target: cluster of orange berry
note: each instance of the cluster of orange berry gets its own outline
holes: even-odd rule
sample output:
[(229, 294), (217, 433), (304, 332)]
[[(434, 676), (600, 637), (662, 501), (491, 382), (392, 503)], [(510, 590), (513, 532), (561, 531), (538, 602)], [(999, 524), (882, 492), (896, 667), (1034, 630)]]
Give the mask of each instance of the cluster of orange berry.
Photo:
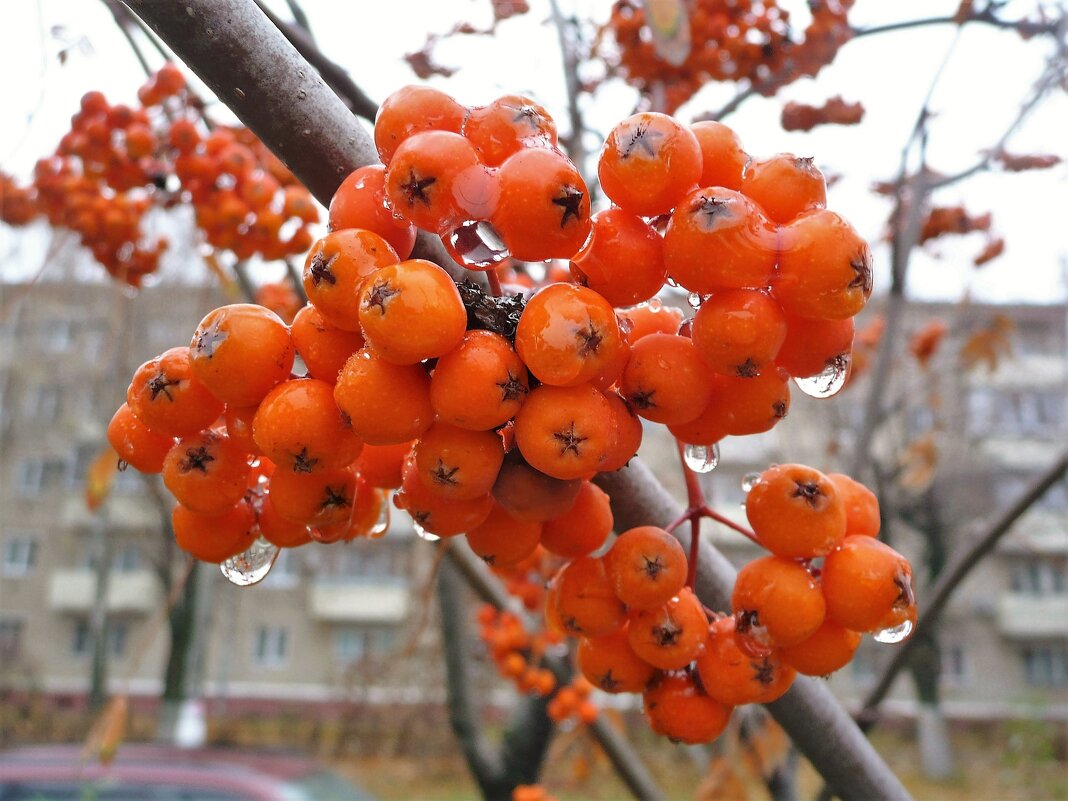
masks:
[(167, 63), (137, 91), (141, 106), (113, 105), (98, 91), (87, 92), (54, 154), (37, 162), (32, 185), (21, 189), (8, 178), (3, 178), (3, 222), (24, 226), (42, 213), (52, 225), (72, 230), (113, 277), (135, 286), (156, 269), (167, 242), (164, 237), (146, 238), (142, 223), (150, 210), (171, 207), (184, 200), (193, 204), (198, 224), (210, 245), (231, 250), (241, 259), (259, 254), (270, 260), (305, 252), (312, 240), (307, 225), (316, 222), (319, 214), (309, 194), (283, 165), (245, 128), (216, 127), (206, 136), (200, 130), (209, 126), (198, 103), (189, 94), (184, 76), (176, 66)]
[(746, 81), (769, 96), (781, 86), (805, 76), (813, 76), (833, 60), (839, 48), (853, 36), (847, 17), (853, 0), (823, 0), (808, 3), (812, 19), (799, 40), (791, 35), (788, 12), (772, 0), (756, 3), (749, 1), (697, 0), (685, 3), (690, 37), (689, 49), (681, 63), (671, 63), (658, 52), (655, 37), (650, 34), (647, 8), (633, 0), (618, 0), (613, 6), (609, 19), (601, 32), (602, 41), (610, 37), (614, 48), (600, 47), (600, 54), (622, 77), (644, 93), (663, 97), (663, 109), (672, 113), (709, 81)]

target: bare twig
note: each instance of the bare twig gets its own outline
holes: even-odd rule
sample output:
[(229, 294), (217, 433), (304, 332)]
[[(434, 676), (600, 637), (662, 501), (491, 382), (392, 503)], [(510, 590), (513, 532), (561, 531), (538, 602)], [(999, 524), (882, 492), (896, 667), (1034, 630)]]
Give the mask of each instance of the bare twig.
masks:
[(586, 154), (583, 138), (585, 127), (583, 116), (578, 104), (578, 99), (581, 91), (578, 76), (578, 46), (576, 41), (577, 27), (574, 21), (565, 19), (560, 9), (558, 0), (550, 0), (550, 7), (563, 62), (563, 71), (566, 87), (570, 134), (564, 144), (566, 152), (585, 178), (586, 166)]

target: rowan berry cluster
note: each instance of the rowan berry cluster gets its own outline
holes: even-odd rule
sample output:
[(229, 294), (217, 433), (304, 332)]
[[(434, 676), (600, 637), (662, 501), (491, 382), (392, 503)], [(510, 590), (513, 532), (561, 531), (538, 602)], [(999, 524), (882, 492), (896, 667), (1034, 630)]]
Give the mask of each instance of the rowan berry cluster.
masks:
[(681, 63), (670, 63), (658, 52), (655, 37), (651, 35), (647, 9), (632, 0), (617, 0), (600, 37), (603, 43), (611, 42), (614, 47), (600, 46), (601, 55), (622, 77), (644, 93), (662, 97), (664, 111), (673, 112), (709, 81), (747, 81), (764, 94), (771, 95), (781, 86), (805, 76), (813, 76), (833, 60), (839, 48), (853, 36), (847, 17), (853, 0), (824, 0), (808, 3), (812, 18), (800, 39), (792, 36), (788, 11), (772, 0), (756, 3), (745, 0), (727, 3), (720, 0), (698, 0), (686, 4), (690, 41), (689, 49)]
[[(384, 102), (374, 133), (384, 164), (358, 169), (342, 184), (329, 208), (331, 231), (311, 247), (302, 277), (309, 301), (288, 325), (264, 307), (237, 304), (214, 310), (201, 321), (189, 346), (166, 352), (139, 368), (108, 433), (121, 458), (144, 471), (160, 471), (179, 504), (173, 517), (178, 544), (198, 558), (219, 562), (243, 552), (259, 536), (280, 547), (381, 535), (389, 488), (424, 538), (466, 536), (471, 549), (501, 574), (529, 610), (544, 610), (547, 630), (533, 632), (512, 612), (482, 611), (481, 631), (497, 667), (523, 691), (551, 694), (554, 718), (596, 719), (585, 679), (561, 690), (540, 656), (567, 635), (580, 636), (579, 665), (588, 682), (608, 692), (642, 692), (653, 728), (686, 742), (712, 738), (726, 725), (731, 705), (775, 698), (812, 662), (788, 662), (785, 648), (833, 652), (837, 638), (856, 645), (854, 632), (887, 629), (906, 622), (907, 564), (892, 560), (871, 536), (871, 496), (801, 467), (774, 468), (750, 492), (749, 513), (759, 541), (775, 554), (742, 570), (733, 617), (709, 612), (695, 596), (687, 557), (669, 532), (649, 526), (625, 531), (605, 550), (615, 523), (608, 495), (591, 481), (597, 473), (619, 469), (638, 451), (645, 421), (666, 424), (680, 442), (708, 447), (723, 437), (766, 431), (786, 414), (789, 377), (820, 376), (830, 364), (844, 377), (856, 314), (871, 293), (869, 248), (844, 219), (826, 210), (824, 179), (808, 160), (786, 155), (752, 162), (728, 127), (713, 123), (687, 127), (662, 114), (636, 114), (611, 131), (597, 173), (612, 207), (591, 216), (589, 192), (578, 171), (557, 148), (554, 122), (533, 100), (512, 95), (470, 110), (437, 90), (408, 86)], [(572, 281), (551, 281), (534, 292), (500, 284), (503, 260), (568, 259)], [(425, 260), (411, 257), (418, 227), (440, 236), (460, 266), (489, 273), (492, 295)], [(697, 312), (690, 321), (655, 298), (667, 282), (688, 289)], [(889, 579), (857, 566), (890, 563)]]
[(319, 218), (312, 198), (278, 159), (244, 127), (211, 126), (177, 66), (166, 64), (138, 90), (139, 107), (109, 103), (101, 92), (87, 92), (54, 154), (37, 162), (31, 186), (19, 189), (9, 177), (2, 178), (3, 222), (24, 226), (42, 213), (53, 226), (72, 230), (112, 276), (136, 287), (157, 268), (168, 239), (146, 235), (144, 223), (147, 214), (188, 201), (194, 208), (197, 224), (209, 245), (233, 251), (239, 259), (258, 255), (274, 260), (305, 252), (313, 240), (307, 226)]

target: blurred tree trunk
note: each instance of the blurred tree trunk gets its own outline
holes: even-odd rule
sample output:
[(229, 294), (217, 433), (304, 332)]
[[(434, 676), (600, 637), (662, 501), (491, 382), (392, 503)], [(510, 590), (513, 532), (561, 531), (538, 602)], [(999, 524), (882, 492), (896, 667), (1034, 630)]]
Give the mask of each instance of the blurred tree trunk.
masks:
[(93, 570), (95, 574), (95, 591), (89, 621), (92, 649), (89, 696), (88, 701), (90, 709), (95, 712), (102, 708), (107, 698), (109, 629), (108, 598), (112, 557), (111, 541), (108, 535), (106, 506), (102, 506), (95, 515), (92, 530)]

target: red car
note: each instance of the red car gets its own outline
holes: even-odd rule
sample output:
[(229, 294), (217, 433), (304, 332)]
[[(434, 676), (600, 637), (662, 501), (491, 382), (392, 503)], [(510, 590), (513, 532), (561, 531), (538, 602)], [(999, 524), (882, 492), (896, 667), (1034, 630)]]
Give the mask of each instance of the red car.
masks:
[(94, 761), (82, 762), (79, 746), (51, 746), (29, 747), (0, 753), (0, 801), (375, 801), (371, 796), (311, 759), (284, 753), (231, 751), (224, 749), (180, 749), (175, 747), (131, 744), (120, 747), (114, 760), (106, 767)]

